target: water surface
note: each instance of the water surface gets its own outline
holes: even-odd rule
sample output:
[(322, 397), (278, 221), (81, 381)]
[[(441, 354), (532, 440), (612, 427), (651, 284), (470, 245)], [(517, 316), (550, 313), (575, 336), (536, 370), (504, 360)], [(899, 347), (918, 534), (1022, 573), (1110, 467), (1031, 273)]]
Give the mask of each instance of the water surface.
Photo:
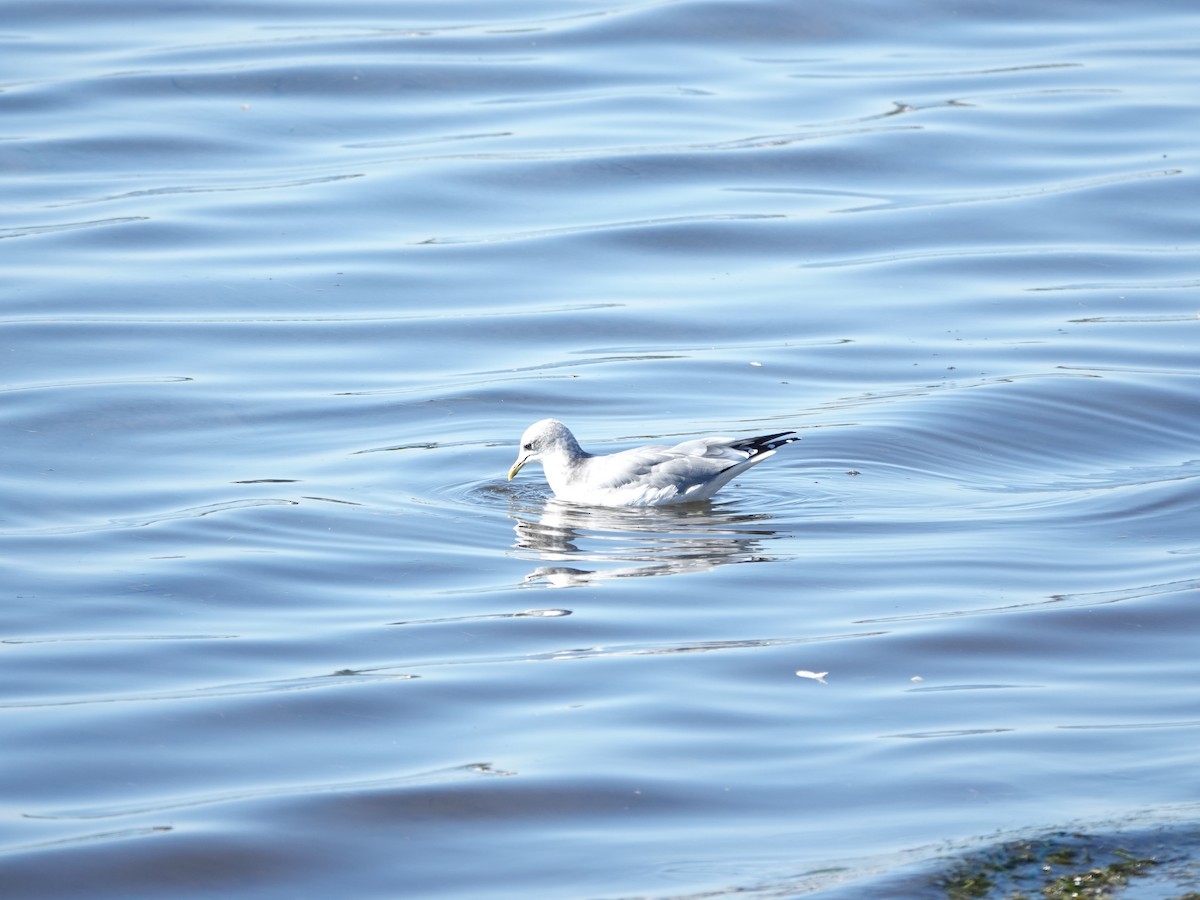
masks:
[[(1096, 845), (1195, 847), (1200, 530), (1200, 283), (1195, 229), (1200, 16), (1186, 4), (925, 5), (674, 2), (227, 4), (192, 6), (8, 4), (1, 81), (0, 542), (4, 570), (0, 845), (7, 889), (23, 896), (469, 896), (474, 897), (925, 896), (960, 856), (1063, 829), (1099, 835)], [(702, 435), (798, 431), (803, 438), (699, 508), (608, 512), (553, 502), (536, 468), (504, 482), (521, 431), (546, 414), (563, 418), (593, 452)]]

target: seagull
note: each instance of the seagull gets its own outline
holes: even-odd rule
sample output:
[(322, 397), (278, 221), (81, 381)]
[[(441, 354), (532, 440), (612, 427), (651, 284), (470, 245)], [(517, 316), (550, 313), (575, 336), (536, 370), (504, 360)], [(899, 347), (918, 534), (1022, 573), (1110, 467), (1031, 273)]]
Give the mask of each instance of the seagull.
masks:
[(584, 452), (572, 432), (558, 420), (547, 418), (530, 425), (521, 438), (517, 459), (507, 474), (510, 482), (529, 461), (541, 462), (548, 482), (558, 500), (589, 505), (611, 507), (655, 507), (707, 500), (732, 479), (771, 456), (779, 447), (801, 439), (789, 431), (738, 440), (726, 437), (711, 437), (689, 440), (674, 446), (648, 445), (603, 456)]

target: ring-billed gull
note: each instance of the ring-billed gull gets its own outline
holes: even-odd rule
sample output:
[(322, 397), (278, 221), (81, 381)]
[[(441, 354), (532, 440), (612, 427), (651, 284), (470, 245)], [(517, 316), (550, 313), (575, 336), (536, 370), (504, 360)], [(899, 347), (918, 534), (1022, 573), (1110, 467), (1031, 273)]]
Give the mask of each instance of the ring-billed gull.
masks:
[(521, 439), (518, 455), (507, 476), (510, 481), (529, 461), (541, 462), (550, 486), (558, 499), (587, 505), (618, 507), (651, 507), (707, 500), (733, 478), (774, 454), (777, 448), (800, 439), (791, 431), (743, 439), (712, 437), (689, 440), (674, 446), (648, 445), (608, 455), (594, 455), (583, 451), (570, 429), (555, 419), (543, 419), (528, 427)]

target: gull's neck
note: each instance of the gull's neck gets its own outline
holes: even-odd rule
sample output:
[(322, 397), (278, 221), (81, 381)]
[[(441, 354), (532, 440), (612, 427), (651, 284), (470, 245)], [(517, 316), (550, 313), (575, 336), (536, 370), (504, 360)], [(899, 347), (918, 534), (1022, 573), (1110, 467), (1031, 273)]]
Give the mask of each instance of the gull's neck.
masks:
[(565, 432), (550, 450), (543, 454), (542, 462), (548, 483), (556, 495), (561, 496), (570, 491), (570, 482), (585, 466), (592, 455), (583, 450), (570, 432)]

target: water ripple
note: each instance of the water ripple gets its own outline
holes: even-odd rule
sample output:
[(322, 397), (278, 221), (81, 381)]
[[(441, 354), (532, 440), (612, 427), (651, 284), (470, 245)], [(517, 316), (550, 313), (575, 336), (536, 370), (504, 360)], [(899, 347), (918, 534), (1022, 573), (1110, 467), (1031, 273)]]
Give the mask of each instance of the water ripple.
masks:
[(515, 773), (495, 768), (490, 762), (480, 762), (461, 765), (429, 771), (380, 778), (296, 784), (238, 791), (218, 792), (159, 799), (149, 803), (79, 808), (40, 813), (25, 813), (24, 817), (30, 819), (63, 819), (80, 820), (118, 818), (138, 815), (153, 814), (206, 805), (232, 803), (276, 797), (333, 793), (348, 793), (413, 787), (444, 783), (481, 776), (490, 777), (507, 777)]
[[(78, 199), (59, 203), (47, 204), (47, 208), (57, 208), (97, 203), (128, 200), (146, 197), (156, 197), (185, 194), (229, 193), (251, 191), (280, 190), (339, 182), (363, 177), (362, 173), (323, 176), (292, 180), (239, 184), (228, 183), (220, 184), (164, 186), (89, 198)], [(136, 217), (128, 221), (138, 221)], [(5, 236), (0, 231), (0, 237)], [(110, 222), (116, 220), (104, 220)]]
[(79, 222), (60, 223), (45, 225), (35, 225), (4, 228), (0, 228), (0, 239), (23, 237), (92, 228), (135, 223), (149, 221), (149, 216), (125, 216)]
[(535, 230), (498, 233), (483, 235), (436, 237), (414, 242), (418, 245), (488, 243), (529, 240), (566, 235), (630, 229), (667, 227), (684, 224), (749, 221), (788, 218), (783, 214), (766, 213), (758, 214), (710, 214), (621, 221)]
[(841, 213), (857, 213), (981, 203), (1003, 202), (1066, 193), (1082, 192), (1124, 183), (1184, 175), (1183, 169), (1141, 171), (1095, 178), (989, 191), (939, 195), (928, 190), (918, 195), (892, 198), (886, 202), (837, 210)]
[(296, 506), (298, 501), (264, 498), (237, 500), (210, 504), (157, 514), (116, 518), (100, 523), (27, 529), (15, 531), (0, 531), (0, 536), (23, 536), (79, 534), (116, 529), (140, 528), (175, 520), (196, 518), (233, 510), (273, 506)]
[(137, 703), (150, 703), (201, 700), (241, 696), (268, 695), (335, 688), (389, 680), (401, 681), (415, 679), (420, 676), (408, 674), (381, 674), (378, 669), (369, 671), (346, 670), (325, 675), (300, 677), (269, 681), (223, 684), (193, 689), (100, 696), (92, 696), (0, 702), (0, 709), (54, 708)]

